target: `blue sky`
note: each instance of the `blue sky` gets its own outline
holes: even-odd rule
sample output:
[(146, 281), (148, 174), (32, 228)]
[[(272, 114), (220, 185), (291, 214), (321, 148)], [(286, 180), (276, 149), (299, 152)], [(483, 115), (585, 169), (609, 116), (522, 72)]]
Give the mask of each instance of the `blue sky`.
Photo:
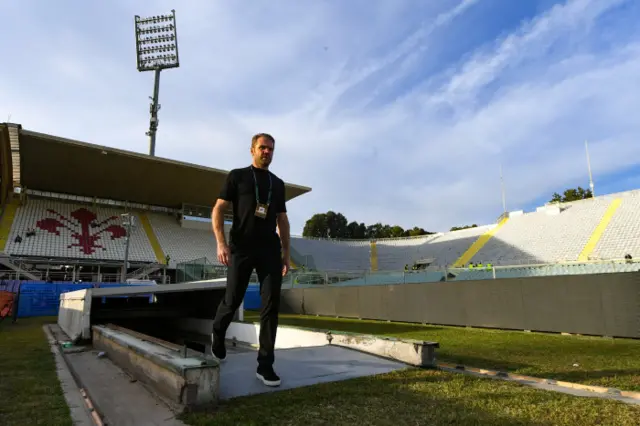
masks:
[(0, 82), (0, 122), (10, 118), (28, 129), (139, 152), (148, 152), (148, 97), (152, 94), (153, 74), (136, 72), (133, 17), (167, 13), (176, 7), (181, 67), (162, 73), (157, 156), (226, 169), (248, 165), (250, 135), (263, 131), (272, 133), (278, 141), (272, 170), (286, 181), (312, 187), (314, 191), (289, 203), (293, 234), (299, 234), (310, 215), (331, 209), (365, 224), (379, 222), (442, 231), (456, 225), (492, 223), (502, 211), (498, 165), (504, 164), (508, 210), (531, 210), (567, 187), (588, 185), (584, 140), (588, 139), (597, 194), (640, 188), (640, 95), (640, 27), (640, 2), (633, 0), (518, 1), (508, 0), (395, 0), (239, 1), (229, 0), (183, 2), (114, 0), (109, 2), (4, 0), (0, 39), (4, 40)]

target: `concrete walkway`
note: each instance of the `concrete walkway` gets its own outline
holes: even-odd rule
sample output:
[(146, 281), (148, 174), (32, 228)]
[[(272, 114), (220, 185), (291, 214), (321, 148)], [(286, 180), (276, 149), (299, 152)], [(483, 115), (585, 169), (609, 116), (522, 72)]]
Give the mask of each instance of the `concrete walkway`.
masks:
[(172, 410), (140, 383), (132, 378), (107, 358), (98, 356), (98, 351), (88, 349), (88, 351), (66, 354), (69, 363), (77, 376), (81, 377), (82, 384), (91, 398), (97, 409), (104, 417), (104, 423), (108, 425), (129, 426), (145, 425), (154, 426), (186, 426), (183, 422), (176, 419)]
[[(99, 356), (99, 352), (90, 348), (77, 347), (69, 349), (60, 349), (59, 344), (68, 338), (58, 325), (52, 324), (43, 326), (57, 360), (58, 373), (66, 400), (70, 408), (74, 425), (130, 425), (187, 426), (182, 422), (177, 420), (172, 410), (141, 384), (134, 380), (108, 358)], [(81, 391), (88, 396), (89, 403), (93, 405), (97, 413), (91, 413)]]
[(81, 393), (76, 382), (67, 365), (58, 345), (57, 339), (51, 331), (48, 325), (44, 325), (43, 329), (50, 345), (51, 350), (54, 355), (57, 376), (60, 382), (64, 397), (69, 408), (73, 424), (79, 426), (92, 426), (96, 424), (92, 417), (92, 413), (86, 403), (84, 397)]
[(221, 366), (220, 393), (220, 399), (226, 399), (255, 394), (302, 387), (321, 383), (334, 382), (353, 378), (387, 373), (406, 368), (406, 364), (385, 359), (357, 351), (336, 346), (313, 347), (282, 349), (276, 349), (274, 369), (281, 378), (281, 386), (274, 388), (266, 386), (256, 378), (256, 358), (257, 352), (230, 353)]

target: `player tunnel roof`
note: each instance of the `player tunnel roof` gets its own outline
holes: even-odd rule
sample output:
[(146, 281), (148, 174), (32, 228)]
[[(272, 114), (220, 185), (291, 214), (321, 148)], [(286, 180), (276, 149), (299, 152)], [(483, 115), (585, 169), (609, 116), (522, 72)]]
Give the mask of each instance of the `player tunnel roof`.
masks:
[[(3, 152), (7, 153), (11, 161), (3, 161), (3, 168), (10, 166), (13, 186), (20, 186), (30, 189), (93, 197), (98, 197), (173, 208), (179, 208), (183, 203), (210, 206), (214, 204), (227, 175), (228, 171), (97, 145), (26, 130), (19, 125), (0, 124), (0, 133), (4, 145)], [(286, 197), (287, 201), (312, 190), (307, 187), (286, 183)]]

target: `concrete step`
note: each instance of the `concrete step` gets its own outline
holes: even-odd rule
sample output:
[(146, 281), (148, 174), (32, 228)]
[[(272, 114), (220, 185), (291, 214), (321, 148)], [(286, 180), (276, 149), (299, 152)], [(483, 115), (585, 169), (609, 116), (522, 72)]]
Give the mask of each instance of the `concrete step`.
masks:
[(133, 335), (121, 329), (116, 329), (101, 325), (92, 326), (93, 333), (93, 348), (104, 351), (113, 362), (138, 380), (151, 387), (157, 394), (165, 399), (177, 411), (215, 407), (218, 403), (220, 383), (220, 365), (213, 359), (207, 359), (201, 354), (186, 350), (182, 347), (150, 337), (146, 339), (139, 334)]

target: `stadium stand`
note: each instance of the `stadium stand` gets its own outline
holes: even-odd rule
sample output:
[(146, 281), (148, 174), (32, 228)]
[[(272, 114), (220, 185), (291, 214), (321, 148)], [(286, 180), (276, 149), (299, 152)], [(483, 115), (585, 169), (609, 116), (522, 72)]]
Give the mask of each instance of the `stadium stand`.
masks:
[[(77, 280), (76, 267), (87, 265), (96, 279), (103, 279), (99, 267), (110, 268), (112, 273), (123, 266), (127, 230), (119, 215), (128, 211), (135, 219), (130, 240), (128, 278), (161, 268), (174, 275), (179, 265), (204, 259), (208, 266), (218, 266), (215, 240), (208, 216), (228, 172), (65, 139), (24, 130), (19, 125), (0, 123), (0, 161), (1, 165), (0, 198), (2, 213), (0, 221), (0, 270), (6, 279), (17, 272), (34, 279), (41, 276), (25, 257), (47, 268), (47, 264), (73, 268), (73, 274), (63, 273)], [(313, 271), (319, 283), (334, 283), (338, 285), (420, 282), (613, 272), (639, 269), (632, 261), (601, 263), (595, 261), (640, 257), (640, 191), (630, 191), (569, 203), (545, 205), (530, 213), (510, 212), (496, 224), (417, 237), (369, 240), (327, 240), (292, 236), (292, 260), (295, 267)], [(287, 201), (308, 192), (310, 188), (286, 184)], [(493, 263), (494, 269), (466, 269), (469, 263)], [(402, 272), (417, 262), (427, 265), (425, 270)], [(168, 255), (170, 263), (163, 266)]]
[(312, 239), (297, 237), (292, 237), (291, 244), (302, 259), (303, 265), (309, 265), (312, 261), (316, 270), (364, 271), (370, 269), (370, 244), (369, 240), (363, 240), (345, 241)]
[[(366, 242), (294, 238), (291, 246), (315, 260), (317, 270), (353, 271), (364, 269), (383, 272), (401, 271), (406, 266), (423, 259), (431, 260), (428, 270), (466, 267), (470, 262), (512, 267), (490, 270), (456, 271), (456, 279), (470, 279), (592, 273), (602, 273), (638, 269), (636, 264), (584, 263), (591, 260), (622, 260), (627, 254), (636, 259), (640, 256), (640, 191), (636, 190), (568, 203), (545, 205), (530, 213), (514, 212), (506, 219), (496, 224), (462, 230), (408, 238), (382, 239), (375, 240), (375, 254), (366, 266)], [(403, 275), (379, 274), (378, 279), (369, 274), (367, 283), (381, 283), (396, 282)], [(444, 276), (440, 273), (419, 272), (408, 279), (420, 278), (430, 281), (439, 281)], [(349, 249), (353, 245), (360, 246), (360, 251)], [(375, 265), (371, 264), (375, 256)]]
[[(0, 274), (1, 279), (72, 281), (92, 280), (107, 281), (156, 277), (161, 273), (162, 282), (172, 282), (164, 274), (176, 276), (178, 264), (205, 258), (209, 264), (217, 264), (216, 247), (209, 219), (211, 208), (227, 176), (227, 171), (87, 143), (31, 131), (13, 123), (0, 123)], [(285, 194), (287, 201), (311, 191), (308, 187), (285, 183)], [(134, 218), (130, 238), (121, 214), (126, 212)], [(129, 242), (127, 270), (123, 272), (127, 241)]]
[(403, 270), (406, 264), (411, 265), (419, 259), (433, 259), (432, 266), (437, 267), (445, 267), (454, 263), (474, 242), (478, 238), (487, 231), (491, 229), (496, 225), (483, 226), (455, 231), (434, 234), (416, 238), (386, 240), (384, 239), (377, 240), (378, 269), (382, 271), (387, 270)]
[[(579, 258), (598, 229), (599, 225), (604, 221), (606, 226), (610, 212), (616, 220), (618, 232), (620, 232), (620, 220), (625, 221), (622, 227), (628, 233), (631, 229), (628, 221), (637, 222), (638, 218), (619, 217), (615, 218), (617, 212), (609, 207), (618, 199), (622, 199), (622, 205), (634, 197), (627, 193), (609, 195), (568, 203), (547, 205), (539, 208), (534, 212), (518, 215), (512, 215), (507, 222), (472, 258), (471, 262), (490, 262), (496, 265), (545, 264), (583, 260)], [(601, 249), (602, 259), (622, 259), (627, 252), (624, 247), (612, 245), (611, 241), (621, 242), (620, 235), (615, 235), (612, 239), (609, 235), (608, 251)], [(633, 239), (633, 231), (628, 236)], [(636, 230), (636, 240), (639, 236)], [(606, 248), (607, 239), (604, 243)]]
[[(39, 199), (29, 199), (25, 204), (17, 208), (5, 249), (5, 253), (12, 255), (103, 260), (123, 260), (125, 252), (126, 229), (122, 224), (121, 214), (126, 211), (120, 209), (101, 207)], [(129, 257), (130, 261), (149, 262), (156, 262), (155, 254), (143, 229), (139, 226), (132, 226), (131, 231), (131, 239), (129, 249)], [(133, 214), (137, 224), (140, 220), (138, 214)]]
[[(640, 253), (640, 190), (604, 195), (591, 199), (559, 204), (547, 204), (530, 213), (514, 212), (502, 218), (498, 224), (418, 237), (387, 239), (379, 239), (371, 244), (370, 272), (360, 277), (334, 276), (338, 281), (332, 285), (383, 284), (409, 282), (426, 282), (561, 275), (590, 274), (639, 271), (640, 265), (637, 261)], [(295, 238), (292, 242), (293, 246), (320, 259), (318, 270), (326, 269), (347, 272), (365, 264), (365, 255), (344, 251), (347, 241)], [(422, 260), (428, 260), (426, 270), (399, 272), (406, 266)], [(480, 268), (468, 269), (470, 263), (485, 265)], [(365, 242), (357, 242), (364, 247)]]
[(389, 239), (390, 240), (381, 239), (376, 241), (378, 270), (383, 271), (403, 270), (406, 264), (412, 265), (417, 260), (427, 257), (425, 253), (426, 248), (429, 242), (434, 239), (437, 235), (427, 235), (423, 236), (409, 238)]
[(164, 253), (170, 257), (169, 268), (175, 268), (178, 263), (190, 261), (194, 259), (205, 258), (211, 263), (218, 264), (217, 258), (216, 241), (213, 232), (204, 230), (183, 228), (174, 216), (157, 214), (149, 214), (148, 217), (154, 232)]
[(619, 197), (621, 201), (619, 206), (612, 216), (600, 239), (595, 246), (591, 258), (602, 259), (620, 258), (628, 254), (635, 258), (640, 258), (640, 191), (636, 190), (625, 193), (612, 195), (612, 197)]

